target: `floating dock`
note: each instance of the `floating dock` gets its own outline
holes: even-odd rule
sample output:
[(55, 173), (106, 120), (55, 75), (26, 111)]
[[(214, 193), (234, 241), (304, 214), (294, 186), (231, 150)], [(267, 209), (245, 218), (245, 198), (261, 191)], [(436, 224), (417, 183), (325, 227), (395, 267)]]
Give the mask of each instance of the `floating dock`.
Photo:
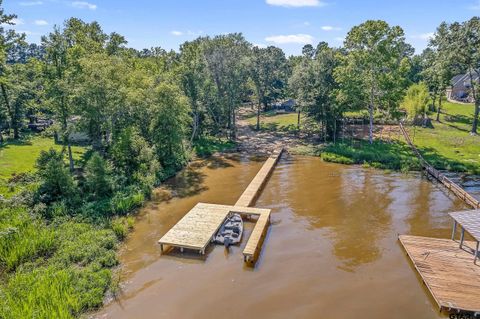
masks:
[(465, 242), (462, 250), (459, 246), (459, 243), (450, 239), (440, 239), (424, 237), (401, 235), (399, 239), (418, 272), (441, 310), (453, 310), (480, 313), (480, 266), (473, 263), (473, 242)]
[[(222, 205), (203, 203), (199, 203), (193, 208), (176, 224), (159, 240), (160, 247), (163, 253), (164, 245), (175, 247), (179, 247), (183, 252), (183, 249), (190, 249), (199, 251), (203, 255), (207, 246), (213, 239), (216, 233), (225, 220), (230, 214), (237, 213), (250, 216), (253, 215), (258, 217), (257, 223), (251, 235), (261, 230), (256, 230), (262, 223), (258, 223), (259, 219), (268, 221), (270, 216), (270, 209), (266, 209), (246, 207)], [(250, 236), (246, 247), (253, 247), (257, 244), (256, 236)], [(246, 252), (250, 255), (250, 249)]]
[(247, 217), (256, 216), (257, 218), (255, 226), (248, 240), (243, 252), (245, 262), (254, 262), (258, 256), (270, 222), (270, 209), (248, 207), (253, 205), (261, 192), (266, 183), (283, 151), (283, 149), (279, 149), (270, 156), (257, 174), (238, 200), (234, 206), (203, 203), (199, 203), (194, 207), (176, 224), (158, 241), (163, 253), (165, 246), (178, 247), (182, 251), (185, 249), (197, 250), (200, 254), (204, 254), (207, 247), (213, 240), (216, 233), (230, 214), (237, 213)]

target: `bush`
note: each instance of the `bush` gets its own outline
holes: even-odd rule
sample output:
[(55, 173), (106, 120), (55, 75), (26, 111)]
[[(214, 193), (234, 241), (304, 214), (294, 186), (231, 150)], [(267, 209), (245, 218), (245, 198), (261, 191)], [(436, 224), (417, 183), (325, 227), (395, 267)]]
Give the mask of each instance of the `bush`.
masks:
[(36, 194), (39, 201), (47, 204), (53, 202), (60, 200), (65, 200), (69, 202), (73, 202), (74, 198), (78, 196), (77, 188), (72, 176), (66, 167), (63, 161), (63, 155), (51, 148), (49, 151), (42, 151), (37, 161), (36, 166), (38, 170), (37, 174), (40, 180), (40, 184)]
[(113, 212), (120, 215), (125, 214), (142, 205), (145, 199), (144, 193), (138, 190), (132, 189), (125, 192), (119, 192), (115, 194), (111, 201), (112, 207)]
[(327, 162), (331, 162), (343, 164), (353, 164), (355, 163), (353, 159), (340, 155), (333, 153), (325, 152), (321, 154), (321, 158), (325, 161)]
[(113, 187), (112, 182), (111, 169), (108, 164), (98, 153), (94, 153), (88, 161), (85, 167), (85, 171), (84, 175), (85, 179), (84, 183), (86, 192), (88, 197), (95, 200), (102, 199), (111, 195)]
[(134, 224), (134, 218), (130, 216), (126, 217), (119, 217), (111, 220), (111, 226), (114, 232), (119, 240), (123, 240), (133, 228)]
[(118, 175), (124, 176), (126, 180), (123, 184), (128, 185), (135, 184), (150, 191), (157, 181), (157, 174), (161, 174), (161, 168), (159, 163), (155, 157), (155, 150), (149, 146), (146, 140), (140, 135), (136, 129), (132, 128), (127, 128), (120, 133), (112, 147), (111, 156)]

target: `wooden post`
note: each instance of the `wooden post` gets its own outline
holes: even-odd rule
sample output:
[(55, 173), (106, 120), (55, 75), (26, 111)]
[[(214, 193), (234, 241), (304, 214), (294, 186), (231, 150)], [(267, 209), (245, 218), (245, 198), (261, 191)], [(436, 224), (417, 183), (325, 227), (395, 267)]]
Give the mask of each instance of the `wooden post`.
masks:
[(477, 241), (476, 246), (474, 257), (474, 264), (476, 264), (477, 257), (479, 249), (479, 241)]
[(452, 238), (450, 239), (455, 240), (455, 236), (457, 224), (456, 220), (454, 220), (452, 234)]
[(463, 227), (461, 227), (461, 231), (460, 246), (459, 245), (460, 249), (462, 248), (464, 239), (464, 235), (465, 231)]

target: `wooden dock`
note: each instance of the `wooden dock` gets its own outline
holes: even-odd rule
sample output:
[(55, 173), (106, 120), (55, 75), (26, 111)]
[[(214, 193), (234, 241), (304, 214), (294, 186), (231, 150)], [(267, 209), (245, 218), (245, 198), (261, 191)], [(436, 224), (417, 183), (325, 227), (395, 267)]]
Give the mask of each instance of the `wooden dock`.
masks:
[(411, 148), (415, 155), (416, 155), (425, 171), (428, 175), (433, 177), (467, 204), (475, 209), (480, 209), (480, 201), (475, 198), (461, 187), (430, 165), (423, 157), (411, 140), (408, 133), (405, 129), (402, 123), (400, 121), (399, 125), (402, 133), (407, 143)]
[(213, 241), (214, 236), (229, 215), (234, 213), (238, 213), (244, 216), (251, 217), (252, 215), (257, 217), (256, 223), (243, 251), (244, 259), (245, 262), (254, 262), (258, 256), (270, 222), (270, 209), (265, 209), (249, 207), (253, 205), (261, 192), (266, 183), (283, 151), (283, 149), (279, 149), (270, 156), (236, 203), (234, 206), (202, 203), (199, 203), (194, 207), (176, 224), (158, 241), (162, 252), (164, 251), (164, 246), (177, 247), (182, 251), (185, 249), (197, 250), (200, 254), (205, 254), (205, 250), (209, 243)]
[(480, 312), (480, 265), (473, 264), (473, 242), (465, 242), (462, 250), (459, 246), (459, 243), (450, 239), (440, 239), (424, 237), (401, 235), (399, 239), (418, 272), (441, 310), (450, 310), (474, 312)]
[(284, 149), (279, 149), (272, 154), (266, 161), (260, 170), (245, 190), (237, 201), (235, 206), (240, 206), (247, 207), (253, 205), (261, 192), (273, 170), (281, 155)]

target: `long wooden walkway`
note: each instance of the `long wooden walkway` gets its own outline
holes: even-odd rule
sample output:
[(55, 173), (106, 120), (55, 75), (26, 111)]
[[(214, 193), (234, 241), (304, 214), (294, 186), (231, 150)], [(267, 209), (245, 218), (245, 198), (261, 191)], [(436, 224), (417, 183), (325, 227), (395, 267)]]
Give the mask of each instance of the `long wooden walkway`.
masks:
[(249, 262), (255, 262), (266, 234), (270, 220), (270, 209), (265, 209), (249, 207), (253, 205), (261, 192), (280, 157), (284, 149), (279, 149), (270, 156), (257, 174), (238, 200), (234, 206), (199, 203), (193, 208), (176, 224), (158, 241), (163, 252), (165, 246), (178, 247), (182, 251), (185, 249), (192, 249), (204, 254), (207, 246), (212, 241), (215, 234), (228, 216), (233, 213), (238, 213), (245, 216), (257, 216), (256, 223), (252, 232), (243, 251), (244, 261)]
[(245, 190), (237, 201), (235, 206), (242, 206), (247, 207), (253, 205), (267, 181), (283, 151), (283, 149), (279, 149), (272, 154), (266, 161), (260, 170)]
[(441, 310), (454, 310), (461, 311), (480, 312), (480, 266), (473, 263), (473, 256), (471, 250), (473, 246), (473, 242), (466, 242), (462, 249), (459, 248), (458, 242), (448, 239), (440, 239), (424, 237), (400, 235), (399, 239), (430, 292)]

